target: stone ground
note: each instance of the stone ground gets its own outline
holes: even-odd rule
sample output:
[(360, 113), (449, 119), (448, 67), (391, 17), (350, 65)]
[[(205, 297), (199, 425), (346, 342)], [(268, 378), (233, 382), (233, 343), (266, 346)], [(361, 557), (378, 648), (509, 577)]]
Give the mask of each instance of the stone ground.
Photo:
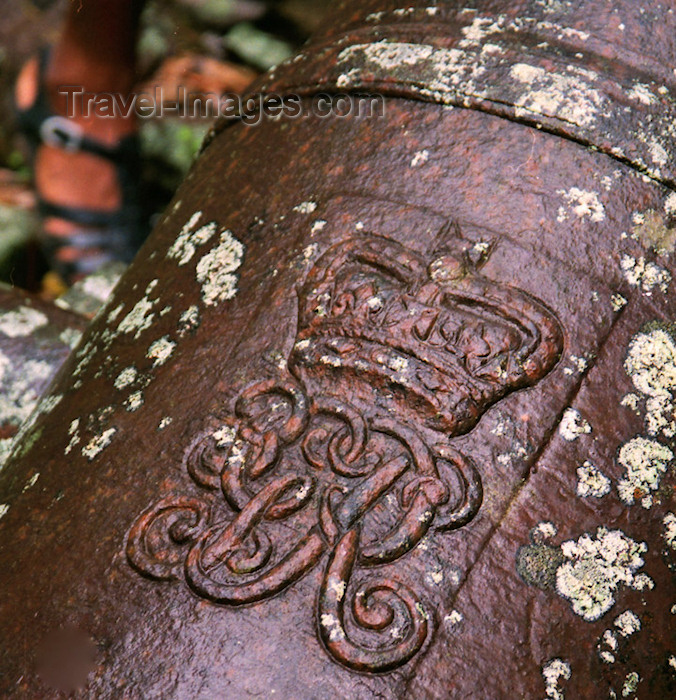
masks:
[[(232, 92), (241, 90), (252, 78), (293, 53), (309, 36), (321, 20), (330, 0), (149, 0), (144, 13), (140, 41), (141, 83), (154, 82), (170, 88), (178, 83), (192, 90)], [(16, 131), (12, 103), (12, 90), (17, 71), (39, 47), (55, 40), (67, 0), (20, 0), (5, 5), (0, 23), (0, 282), (16, 285), (53, 297), (63, 290), (45, 281), (46, 265), (34, 240), (39, 231), (39, 221), (35, 214), (35, 198), (31, 186), (31, 167), (25, 143)], [(144, 185), (152, 214), (161, 211), (189, 167), (210, 124), (209, 120), (192, 121), (166, 118), (145, 120), (141, 130), (144, 153)]]

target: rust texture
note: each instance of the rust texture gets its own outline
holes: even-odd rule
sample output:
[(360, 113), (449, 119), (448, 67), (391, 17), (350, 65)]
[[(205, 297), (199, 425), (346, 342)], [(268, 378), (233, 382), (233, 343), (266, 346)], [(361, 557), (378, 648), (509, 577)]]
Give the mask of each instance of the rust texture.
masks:
[[(31, 420), (0, 478), (0, 629), (7, 640), (0, 653), (0, 692), (16, 697), (76, 697), (485, 698), (669, 698), (676, 692), (675, 585), (676, 304), (673, 287), (676, 205), (673, 183), (673, 123), (674, 13), (661, 2), (560, 2), (397, 3), (371, 0), (338, 3), (335, 15), (300, 57), (263, 79), (271, 90), (301, 93), (308, 106), (318, 91), (382, 91), (388, 95), (384, 117), (267, 119), (255, 127), (229, 122), (218, 126), (151, 237), (91, 324)], [(56, 680), (53, 667), (70, 670)]]

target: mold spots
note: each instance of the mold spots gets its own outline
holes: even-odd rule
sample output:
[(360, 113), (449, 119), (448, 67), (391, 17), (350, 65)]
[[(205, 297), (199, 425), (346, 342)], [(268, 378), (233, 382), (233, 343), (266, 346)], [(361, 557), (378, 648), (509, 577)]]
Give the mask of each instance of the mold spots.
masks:
[(206, 306), (215, 306), (220, 302), (234, 298), (238, 290), (237, 285), (240, 277), (236, 274), (242, 264), (245, 248), (240, 241), (236, 239), (230, 231), (226, 230), (221, 233), (218, 245), (202, 257), (197, 266), (196, 273), (197, 281), (202, 285), (202, 298)]
[(573, 612), (589, 622), (597, 620), (611, 608), (615, 602), (615, 594), (621, 585), (633, 586), (636, 574), (644, 563), (642, 556), (647, 550), (646, 543), (638, 543), (627, 536), (620, 530), (610, 530), (600, 526), (594, 536), (585, 533), (577, 540), (566, 541), (561, 546), (561, 551), (565, 559), (556, 572), (556, 589), (558, 594), (570, 602)]
[(557, 220), (562, 223), (569, 219), (570, 211), (579, 218), (587, 218), (591, 221), (597, 223), (602, 221), (606, 218), (604, 205), (600, 202), (597, 194), (593, 192), (582, 190), (577, 187), (573, 187), (568, 190), (558, 190), (558, 194), (562, 196), (567, 206), (561, 206), (558, 211)]
[(158, 426), (158, 431), (161, 431), (168, 427), (173, 421), (172, 417), (167, 416), (162, 418)]
[(559, 432), (565, 441), (575, 441), (582, 435), (591, 433), (592, 429), (590, 425), (576, 409), (568, 408), (564, 413), (559, 428)]
[(601, 498), (609, 493), (611, 489), (611, 481), (596, 467), (588, 461), (585, 461), (583, 465), (577, 469), (577, 473), (578, 481), (576, 490), (579, 497), (586, 497)]
[(153, 342), (148, 349), (146, 356), (149, 359), (153, 360), (153, 367), (155, 368), (164, 365), (169, 359), (173, 353), (176, 346), (176, 342), (170, 340), (169, 336), (167, 335)]
[(48, 324), (48, 319), (46, 315), (35, 309), (25, 306), (21, 306), (10, 311), (0, 313), (0, 333), (12, 338), (23, 337), (29, 336), (37, 330)]
[(622, 446), (619, 453), (618, 461), (626, 470), (625, 475), (618, 483), (618, 492), (621, 500), (627, 505), (633, 505), (636, 499), (641, 499), (642, 505), (646, 508), (650, 508), (652, 504), (651, 492), (659, 489), (660, 481), (674, 457), (673, 452), (667, 447), (656, 441), (642, 437), (637, 437)]
[(115, 428), (110, 428), (90, 440), (82, 449), (82, 455), (87, 458), (91, 463), (103, 450), (111, 444), (113, 437), (118, 430)]
[(311, 234), (315, 234), (319, 232), (323, 231), (327, 224), (327, 221), (322, 219), (318, 219), (313, 222), (311, 229)]
[(625, 279), (631, 286), (639, 288), (641, 292), (650, 297), (656, 288), (665, 293), (667, 292), (672, 278), (670, 272), (655, 263), (648, 261), (642, 256), (637, 259), (625, 254), (622, 258), (620, 265)]
[(563, 683), (571, 678), (571, 668), (568, 663), (559, 658), (555, 658), (547, 662), (542, 669), (542, 674), (545, 684), (546, 697), (552, 700), (564, 700), (566, 695), (561, 687)]
[(206, 244), (213, 236), (217, 230), (217, 225), (214, 221), (197, 228), (196, 228), (203, 214), (201, 211), (195, 213), (183, 227), (172, 245), (167, 252), (167, 257), (177, 260), (177, 265), (182, 266), (188, 264), (195, 254), (197, 247)]

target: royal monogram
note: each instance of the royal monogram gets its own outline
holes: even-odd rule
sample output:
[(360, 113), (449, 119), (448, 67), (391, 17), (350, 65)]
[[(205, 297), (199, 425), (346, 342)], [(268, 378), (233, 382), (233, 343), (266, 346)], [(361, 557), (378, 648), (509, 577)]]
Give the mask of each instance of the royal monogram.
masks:
[(452, 439), (471, 430), (489, 407), (515, 389), (532, 386), (551, 370), (561, 353), (562, 337), (558, 321), (543, 304), (522, 291), (487, 279), (467, 256), (444, 251), (427, 259), (395, 242), (372, 234), (336, 244), (317, 261), (299, 292), (298, 333), (284, 373), (246, 388), (238, 397), (231, 417), (209, 418), (188, 449), (185, 462), (195, 493), (169, 496), (152, 505), (134, 522), (127, 539), (127, 558), (139, 573), (161, 581), (183, 579), (194, 593), (217, 604), (235, 606), (260, 602), (277, 595), (327, 558), (319, 596), (317, 624), (321, 641), (332, 658), (352, 671), (386, 672), (402, 666), (422, 649), (432, 632), (435, 616), (410, 583), (397, 578), (397, 564), (429, 534), (458, 529), (473, 520), (483, 500), (480, 473), (472, 459), (451, 446)]

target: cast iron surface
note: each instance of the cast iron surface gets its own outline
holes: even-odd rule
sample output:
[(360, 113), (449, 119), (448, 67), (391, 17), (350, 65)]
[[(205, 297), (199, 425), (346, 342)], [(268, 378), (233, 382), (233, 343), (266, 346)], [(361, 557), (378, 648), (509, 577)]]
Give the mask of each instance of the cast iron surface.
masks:
[[(208, 145), (140, 254), (86, 333), (12, 461), (1, 473), (0, 621), (6, 643), (0, 656), (1, 692), (22, 697), (58, 697), (58, 685), (84, 697), (190, 697), (405, 698), (623, 697), (665, 698), (674, 693), (674, 399), (676, 368), (673, 283), (676, 204), (668, 161), (657, 171), (638, 160), (646, 142), (633, 126), (595, 114), (584, 134), (496, 111), (408, 93), (388, 98), (384, 118), (272, 120), (222, 129)], [(645, 45), (639, 22), (660, 66), (673, 66), (674, 19), (655, 2), (638, 19), (634, 3), (616, 2), (613, 23), (591, 3), (520, 3), (518, 15), (606, 39), (623, 30), (636, 57)], [(444, 18), (460, 4), (447, 3), (436, 13), (376, 2), (342, 3), (328, 33), (372, 32), (373, 12), (393, 13), (398, 32), (419, 32), (418, 42), (457, 48), (463, 39), (500, 47), (503, 39), (486, 28), (517, 4), (485, 1), (464, 24), (476, 32), (449, 30)], [(669, 84), (648, 60), (624, 76), (651, 110), (647, 90), (673, 108)], [(513, 80), (542, 75), (509, 58), (504, 71), (486, 67), (499, 94), (512, 94)], [(567, 117), (568, 102), (555, 103), (551, 84), (521, 84), (526, 100)], [(556, 48), (528, 40), (550, 75), (570, 75)], [(422, 54), (378, 53), (373, 75), (392, 59), (403, 74)], [(355, 49), (334, 84), (363, 75), (364, 64)], [(561, 95), (579, 94), (564, 80)], [(36, 468), (41, 478), (25, 490)]]

